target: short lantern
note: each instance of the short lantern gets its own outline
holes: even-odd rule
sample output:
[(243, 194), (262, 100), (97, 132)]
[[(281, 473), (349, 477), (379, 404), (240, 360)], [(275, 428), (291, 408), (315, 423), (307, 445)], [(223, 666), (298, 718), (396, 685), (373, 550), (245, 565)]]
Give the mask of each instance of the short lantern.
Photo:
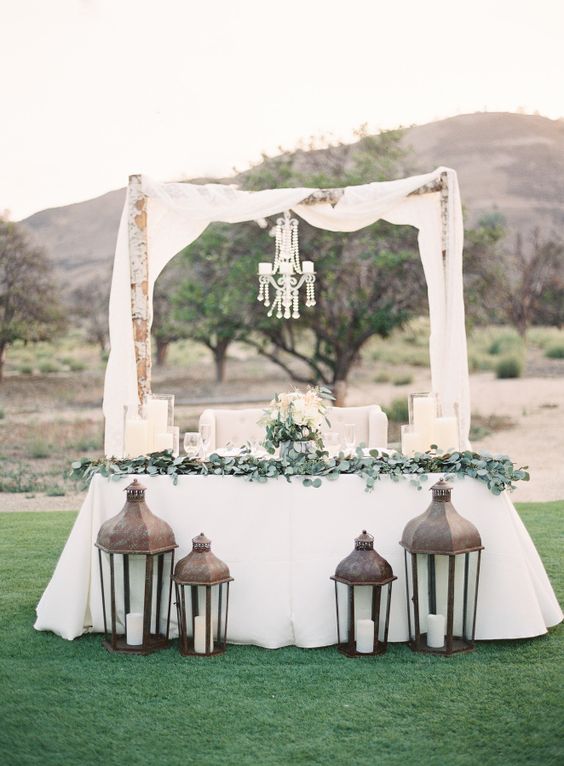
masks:
[(337, 565), (335, 575), (330, 578), (335, 581), (335, 590), (338, 644), (339, 651), (350, 657), (382, 654), (386, 651), (388, 636), (392, 583), (396, 578), (389, 563), (376, 552), (373, 547), (374, 537), (364, 530), (355, 540), (355, 549)]
[[(145, 487), (135, 479), (126, 489), (127, 497), (125, 505), (121, 512), (101, 525), (95, 545), (98, 549), (103, 614), (106, 637), (104, 644), (109, 651), (134, 653), (146, 655), (168, 646), (171, 602), (171, 577), (174, 564), (174, 551), (177, 546), (173, 532), (169, 524), (152, 513), (145, 502)], [(109, 620), (107, 612), (109, 604)]]
[(412, 650), (449, 656), (455, 653), (472, 651), (474, 647), (477, 602), (482, 544), (480, 535), (476, 527), (457, 512), (451, 502), (451, 485), (441, 480), (432, 487), (432, 502), (426, 511), (409, 522), (404, 529), (400, 544), (404, 547), (406, 580), (408, 628)]
[(173, 577), (175, 585), (179, 638), (179, 648), (182, 656), (194, 655), (215, 656), (225, 652), (226, 644), (229, 592), (229, 584), (233, 581), (227, 565), (215, 556), (211, 549), (211, 542), (203, 533), (192, 539), (193, 547), (191, 552), (177, 563)]

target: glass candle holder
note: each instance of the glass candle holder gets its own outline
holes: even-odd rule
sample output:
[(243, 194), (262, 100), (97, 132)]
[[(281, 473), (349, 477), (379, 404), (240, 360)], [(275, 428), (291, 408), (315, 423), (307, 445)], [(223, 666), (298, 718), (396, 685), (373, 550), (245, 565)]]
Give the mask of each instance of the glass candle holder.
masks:
[(160, 451), (166, 443), (167, 447), (170, 441), (167, 437), (168, 429), (174, 427), (174, 408), (175, 396), (167, 394), (151, 394), (145, 397), (143, 407), (143, 415), (148, 424), (148, 452)]
[(429, 392), (422, 393), (413, 393), (409, 395), (409, 424), (413, 426), (413, 430), (421, 436), (420, 451), (425, 451), (429, 449), (435, 438), (435, 424), (439, 413), (438, 398), (437, 394)]

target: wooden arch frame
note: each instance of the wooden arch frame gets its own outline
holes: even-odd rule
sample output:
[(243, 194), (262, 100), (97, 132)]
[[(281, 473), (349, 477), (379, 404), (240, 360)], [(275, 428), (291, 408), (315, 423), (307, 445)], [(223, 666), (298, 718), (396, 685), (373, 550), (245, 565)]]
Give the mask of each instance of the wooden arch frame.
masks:
[[(148, 222), (147, 198), (142, 189), (142, 175), (136, 174), (129, 176), (128, 191), (128, 245), (130, 272), (131, 310), (137, 379), (138, 396), (140, 403), (151, 391), (152, 356), (151, 351), (151, 324), (149, 290), (149, 264), (147, 226)], [(443, 170), (437, 180), (424, 185), (412, 192), (408, 196), (440, 192), (441, 228), (441, 245), (443, 270), (448, 256), (449, 196), (448, 174)], [(345, 192), (344, 188), (316, 190), (300, 203), (310, 205), (330, 203), (334, 207)]]

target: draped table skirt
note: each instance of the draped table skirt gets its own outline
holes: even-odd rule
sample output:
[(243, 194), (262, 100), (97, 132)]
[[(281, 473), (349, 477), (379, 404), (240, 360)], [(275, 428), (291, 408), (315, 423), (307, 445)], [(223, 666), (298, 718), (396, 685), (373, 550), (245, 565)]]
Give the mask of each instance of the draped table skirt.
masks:
[[(334, 644), (337, 640), (333, 582), (329, 579), (340, 560), (354, 548), (354, 537), (365, 528), (374, 536), (374, 547), (388, 560), (399, 579), (393, 585), (389, 640), (396, 643), (408, 640), (403, 550), (398, 543), (405, 524), (429, 506), (431, 485), (441, 477), (431, 475), (420, 492), (406, 480), (395, 482), (388, 478), (378, 481), (372, 493), (366, 492), (364, 481), (356, 476), (343, 476), (316, 489), (304, 487), (300, 480), (273, 479), (262, 485), (233, 477), (182, 476), (175, 485), (170, 477), (138, 477), (147, 486), (146, 501), (151, 510), (172, 525), (179, 546), (177, 556), (184, 556), (191, 548), (191, 539), (202, 531), (212, 540), (212, 550), (228, 565), (234, 579), (230, 592), (228, 642), (275, 648), (290, 645), (309, 648)], [(496, 496), (475, 479), (454, 480), (452, 498), (455, 508), (478, 527), (485, 548), (482, 558), (476, 632), (476, 639), (515, 639), (541, 635), (562, 620), (562, 612), (532, 540), (506, 493)], [(95, 542), (100, 525), (121, 510), (125, 501), (124, 490), (132, 477), (116, 480), (95, 476), (51, 579), (37, 607), (36, 630), (48, 630), (70, 640), (86, 632), (103, 632), (103, 617)], [(173, 608), (171, 635), (177, 635)]]

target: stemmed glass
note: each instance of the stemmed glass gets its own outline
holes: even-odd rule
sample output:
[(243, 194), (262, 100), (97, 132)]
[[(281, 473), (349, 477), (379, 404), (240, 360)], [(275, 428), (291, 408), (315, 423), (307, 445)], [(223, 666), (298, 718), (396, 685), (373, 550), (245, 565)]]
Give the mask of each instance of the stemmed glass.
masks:
[(352, 453), (356, 444), (356, 429), (355, 424), (344, 424), (344, 439), (345, 447), (348, 453)]
[(209, 424), (201, 424), (199, 431), (201, 439), (203, 457), (207, 456), (209, 449), (210, 442), (211, 436), (211, 430)]
[(186, 432), (184, 436), (184, 449), (188, 457), (192, 459), (197, 458), (200, 452), (201, 442), (200, 432)]

